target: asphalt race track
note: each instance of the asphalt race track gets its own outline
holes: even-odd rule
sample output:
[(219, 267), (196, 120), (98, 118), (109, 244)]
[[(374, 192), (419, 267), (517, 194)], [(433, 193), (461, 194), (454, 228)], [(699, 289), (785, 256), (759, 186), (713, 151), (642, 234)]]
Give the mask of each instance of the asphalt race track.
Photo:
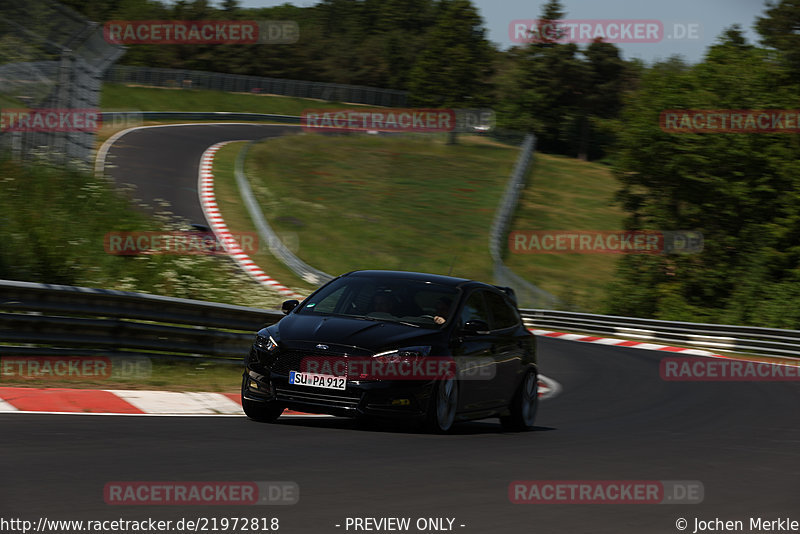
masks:
[[(428, 435), (408, 426), (357, 427), (350, 419), (328, 418), (281, 419), (277, 424), (259, 424), (242, 417), (157, 417), (0, 414), (0, 498), (5, 516), (26, 519), (171, 519), (209, 517), (279, 517), (281, 533), (343, 533), (346, 517), (412, 517), (455, 517), (454, 530), (467, 533), (676, 533), (676, 519), (687, 518), (692, 533), (695, 518), (749, 521), (749, 517), (800, 519), (800, 382), (666, 382), (659, 377), (659, 361), (669, 353), (538, 338), (540, 371), (563, 385), (560, 395), (541, 403), (535, 432), (505, 434), (495, 420), (459, 424), (452, 435)], [(288, 127), (220, 124), (139, 129), (122, 137), (108, 152), (109, 173), (117, 182), (137, 184), (136, 196), (148, 202), (157, 197), (170, 201), (174, 212), (196, 223), (205, 223), (197, 199), (197, 173), (200, 156), (209, 145), (226, 140), (253, 139), (282, 134)], [(299, 504), (286, 506), (115, 506), (104, 503), (104, 485), (116, 481), (293, 481), (299, 485)], [(511, 504), (508, 487), (514, 480), (698, 480), (704, 485), (704, 502), (690, 505)]]
[(106, 173), (118, 184), (131, 184), (137, 186), (134, 196), (147, 205), (156, 206), (155, 199), (164, 199), (170, 203), (170, 211), (194, 224), (207, 224), (199, 203), (197, 187), (200, 157), (208, 147), (219, 142), (238, 140), (252, 140), (282, 135), (291, 131), (297, 131), (299, 127), (233, 123), (174, 125), (136, 129), (122, 136), (111, 146), (105, 160)]
[[(19, 518), (126, 519), (241, 516), (279, 517), (282, 532), (344, 532), (345, 517), (455, 517), (456, 531), (488, 533), (675, 532), (678, 517), (748, 521), (749, 516), (774, 518), (795, 515), (800, 507), (799, 417), (800, 385), (796, 382), (668, 382), (660, 380), (658, 364), (664, 353), (539, 338), (541, 371), (564, 385), (560, 395), (541, 404), (535, 432), (505, 434), (494, 420), (460, 424), (453, 435), (428, 435), (400, 425), (361, 430), (351, 420), (335, 418), (284, 419), (273, 425), (255, 423), (242, 417), (148, 417), (11, 414), (0, 416), (0, 469), (3, 475), (0, 503)], [(104, 503), (103, 486), (112, 481), (295, 481), (301, 495), (298, 505), (229, 507), (113, 506)], [(705, 489), (704, 503), (691, 505), (560, 505), (510, 504), (507, 491), (511, 480), (701, 480)]]

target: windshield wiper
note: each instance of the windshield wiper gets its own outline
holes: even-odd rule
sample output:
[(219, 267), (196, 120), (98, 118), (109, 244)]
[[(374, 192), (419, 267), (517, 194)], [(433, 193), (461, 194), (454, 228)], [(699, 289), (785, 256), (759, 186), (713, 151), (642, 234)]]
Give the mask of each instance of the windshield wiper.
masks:
[(350, 317), (377, 322), (392, 322), (414, 327), (419, 329), (420, 325), (397, 319), (393, 319), (380, 317), (360, 316), (347, 316)]

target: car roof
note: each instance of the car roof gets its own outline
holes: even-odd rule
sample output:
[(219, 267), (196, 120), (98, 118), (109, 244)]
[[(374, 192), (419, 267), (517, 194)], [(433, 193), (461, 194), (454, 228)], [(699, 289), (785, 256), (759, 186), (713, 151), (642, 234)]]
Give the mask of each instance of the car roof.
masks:
[(361, 276), (379, 279), (401, 279), (427, 281), (435, 283), (457, 287), (466, 286), (470, 287), (475, 286), (497, 289), (496, 287), (482, 282), (468, 279), (436, 274), (405, 271), (377, 270), (360, 270), (347, 273), (341, 276)]

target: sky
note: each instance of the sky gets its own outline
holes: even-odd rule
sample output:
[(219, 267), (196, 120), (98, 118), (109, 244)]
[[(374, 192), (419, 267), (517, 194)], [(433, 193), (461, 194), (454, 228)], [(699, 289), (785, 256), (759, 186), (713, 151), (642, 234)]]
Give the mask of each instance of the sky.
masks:
[[(701, 61), (708, 47), (714, 44), (725, 28), (737, 23), (745, 30), (748, 41), (757, 43), (757, 35), (752, 28), (757, 16), (764, 13), (764, 0), (561, 0), (566, 12), (566, 19), (637, 20), (659, 20), (664, 26), (664, 38), (659, 42), (618, 44), (625, 59), (638, 58), (649, 63), (678, 54), (691, 63)], [(540, 15), (544, 0), (472, 0), (479, 10), (488, 31), (488, 38), (505, 50), (513, 44), (509, 36), (509, 23), (514, 20), (535, 19)], [(240, 0), (242, 7), (269, 7), (286, 3), (304, 7), (316, 4), (315, 0)], [(690, 30), (689, 24), (696, 24), (697, 36), (693, 39), (676, 39), (667, 37), (680, 35), (681, 29)]]

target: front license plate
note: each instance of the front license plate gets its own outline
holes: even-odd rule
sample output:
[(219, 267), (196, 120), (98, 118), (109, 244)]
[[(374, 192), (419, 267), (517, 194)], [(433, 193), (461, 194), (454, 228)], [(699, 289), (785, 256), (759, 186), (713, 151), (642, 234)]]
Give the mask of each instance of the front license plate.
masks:
[(346, 382), (346, 377), (339, 377), (331, 375), (308, 373), (295, 371), (291, 371), (289, 377), (289, 384), (339, 390), (345, 390)]

